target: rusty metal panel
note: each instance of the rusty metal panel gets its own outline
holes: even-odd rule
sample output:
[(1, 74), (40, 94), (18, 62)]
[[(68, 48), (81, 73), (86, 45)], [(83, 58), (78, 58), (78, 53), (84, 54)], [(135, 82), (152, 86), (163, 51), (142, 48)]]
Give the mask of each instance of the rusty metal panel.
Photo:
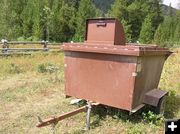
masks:
[(148, 104), (153, 106), (157, 106), (159, 102), (159, 101), (163, 96), (167, 95), (167, 93), (169, 92), (165, 91), (159, 89), (155, 89), (150, 91), (145, 94), (143, 103)]
[(146, 93), (150, 91), (150, 90), (157, 89), (158, 87), (159, 82), (160, 78), (164, 63), (166, 58), (164, 54), (164, 56), (160, 55), (161, 56), (147, 56), (139, 57), (137, 63), (138, 61), (137, 68), (138, 73), (135, 80), (134, 89), (133, 99), (133, 103), (132, 107), (134, 108), (141, 104), (142, 104), (143, 101)]
[(104, 19), (91, 19), (87, 21), (86, 34), (86, 42), (82, 43), (64, 43), (62, 48), (65, 52), (65, 94), (68, 96), (73, 96), (82, 99), (89, 100), (110, 106), (131, 111), (134, 109), (138, 109), (143, 103), (148, 92), (154, 89), (157, 89), (163, 67), (164, 63), (167, 58), (171, 53), (168, 49), (159, 47), (154, 45), (149, 45), (125, 44), (125, 40), (124, 33), (122, 26), (120, 22), (114, 19)]
[(66, 95), (93, 101), (98, 102), (102, 104), (111, 106), (131, 111), (134, 84), (133, 72), (136, 70), (136, 57), (121, 56), (106, 54), (88, 53), (82, 52), (65, 52), (65, 80), (66, 78), (65, 87), (65, 91)]
[(78, 98), (95, 101), (103, 104), (127, 110), (131, 111), (143, 103), (144, 97), (147, 92), (158, 87), (158, 85), (161, 73), (166, 57), (168, 51), (166, 50), (158, 55), (158, 51), (155, 56), (153, 52), (153, 55), (144, 55), (141, 53), (142, 49), (136, 46), (124, 46), (124, 49), (120, 47), (117, 51), (112, 48), (114, 47), (107, 47), (106, 49), (102, 49), (103, 45), (101, 47), (97, 46), (87, 45), (69, 44), (71, 45), (66, 44), (64, 47), (65, 53), (65, 75), (66, 79), (65, 88), (66, 95), (70, 96), (74, 96)]
[(99, 43), (100, 46), (102, 43), (106, 45), (125, 45), (126, 40), (125, 39), (124, 29), (123, 28), (121, 23), (117, 20), (113, 18), (99, 18), (95, 19), (88, 19), (86, 23), (86, 42), (93, 43)]

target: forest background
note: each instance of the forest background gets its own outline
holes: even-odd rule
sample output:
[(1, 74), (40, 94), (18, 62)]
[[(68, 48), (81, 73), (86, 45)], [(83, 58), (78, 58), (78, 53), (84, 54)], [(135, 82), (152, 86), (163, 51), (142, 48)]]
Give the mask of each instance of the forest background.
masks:
[(161, 0), (94, 0), (12, 0), (0, 0), (0, 39), (14, 40), (23, 41), (28, 41), (47, 40), (52, 42), (83, 41), (84, 37), (85, 27), (85, 21), (87, 18), (102, 17), (114, 17), (120, 20), (124, 27), (126, 35), (127, 42), (137, 42), (149, 44), (151, 43), (155, 43), (161, 46), (172, 47), (176, 47), (180, 46), (180, 11), (171, 7), (171, 3), (169, 6), (162, 5), (163, 1)]

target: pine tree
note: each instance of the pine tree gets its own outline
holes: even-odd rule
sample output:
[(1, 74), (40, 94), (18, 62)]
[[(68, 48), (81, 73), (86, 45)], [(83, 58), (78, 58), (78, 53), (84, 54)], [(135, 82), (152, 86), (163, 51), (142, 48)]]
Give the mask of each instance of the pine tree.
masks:
[(111, 10), (110, 11), (109, 9), (108, 16), (116, 18), (122, 23), (125, 31), (126, 38), (128, 39), (125, 39), (129, 42), (131, 42), (132, 36), (131, 24), (129, 23), (128, 18), (128, 13), (127, 8), (128, 4), (127, 1), (121, 0), (115, 0), (114, 4), (111, 6)]
[[(1, 19), (0, 24), (0, 30), (1, 28), (0, 32), (1, 38), (4, 38), (9, 39), (9, 38), (13, 39), (19, 35), (19, 31), (18, 33), (19, 28), (17, 20), (18, 20), (17, 18), (17, 14), (15, 8), (16, 6), (17, 8), (17, 2), (6, 0), (2, 0), (0, 3), (1, 6), (0, 11), (0, 15)], [(21, 7), (20, 5), (19, 10)]]
[(109, 16), (114, 17), (120, 20), (127, 20), (128, 18), (128, 13), (127, 8), (128, 4), (127, 1), (123, 0), (115, 0), (114, 4), (111, 6), (111, 10), (109, 12)]
[(34, 4), (36, 5), (36, 7), (33, 12), (33, 18), (32, 16), (33, 21), (32, 32), (33, 40), (40, 40), (42, 35), (42, 28), (40, 24), (41, 19), (40, 16), (40, 3), (41, 1), (40, 0), (36, 0)]
[(152, 20), (153, 34), (154, 34), (160, 23), (161, 24), (163, 22), (164, 18), (162, 14), (161, 7), (162, 0), (148, 0), (151, 1), (147, 4), (149, 4), (148, 13), (150, 16), (151, 14)]
[(132, 40), (132, 38), (131, 33), (132, 33), (131, 29), (131, 25), (130, 24), (129, 25), (127, 21), (123, 19), (121, 22), (123, 26), (125, 34), (126, 40), (127, 42), (131, 42)]
[(162, 46), (170, 46), (174, 45), (172, 43), (172, 39), (174, 35), (174, 22), (172, 18), (173, 17), (169, 17), (169, 16), (165, 18), (164, 22), (160, 25), (159, 26), (155, 34), (155, 35), (154, 39), (156, 43)]
[(91, 0), (81, 0), (80, 3), (76, 18), (76, 33), (74, 37), (74, 41), (83, 41), (85, 33), (85, 28), (86, 24), (85, 26), (86, 19), (95, 17), (96, 15), (97, 17), (97, 11)]
[(22, 13), (26, 4), (26, 0), (17, 0), (10, 2), (10, 6), (9, 8), (11, 9), (8, 9), (12, 11), (11, 14), (13, 17), (11, 19), (11, 24), (13, 24), (13, 28), (14, 26), (13, 30), (15, 34), (14, 37), (16, 38), (22, 35), (23, 34), (23, 30), (22, 28), (23, 22)]
[(179, 45), (180, 47), (180, 22), (178, 22), (178, 25), (177, 23), (176, 28), (174, 32), (174, 41), (173, 39), (174, 43), (175, 43)]
[(148, 15), (145, 19), (141, 29), (140, 35), (140, 39), (139, 39), (141, 43), (145, 43), (148, 44), (152, 42), (153, 38), (153, 30), (151, 17)]
[(36, 5), (34, 4), (36, 0), (28, 0), (27, 3), (27, 4), (24, 9), (22, 14), (23, 22), (23, 34), (25, 38), (29, 38), (32, 37), (33, 33), (32, 26), (33, 28), (33, 20), (34, 22), (33, 18), (33, 14), (34, 10), (36, 7)]
[(50, 28), (50, 39), (52, 40), (61, 41), (59, 42), (69, 41), (72, 37), (74, 35), (75, 27), (75, 19), (74, 21), (76, 11), (74, 7), (72, 7), (71, 3), (66, 3), (63, 1), (59, 1), (55, 4), (54, 5), (52, 11), (53, 12), (52, 23), (51, 27)]
[[(109, 16), (111, 16), (119, 19), (120, 21), (125, 20), (127, 25), (124, 24), (124, 27), (128, 27), (129, 29), (130, 30), (126, 30), (126, 35), (127, 33), (129, 38), (130, 37), (132, 38), (127, 40), (129, 41), (136, 42), (139, 38), (142, 25), (144, 20), (147, 15), (151, 16), (151, 20), (153, 31), (152, 29), (153, 36), (155, 32), (155, 31), (160, 23), (163, 21), (160, 5), (161, 0), (149, 0), (145, 1), (139, 0), (130, 0), (126, 1), (122, 0), (115, 0), (114, 4), (113, 4), (111, 9), (109, 12)], [(129, 36), (130, 35), (132, 36)]]
[(161, 42), (163, 42), (162, 39), (163, 30), (163, 26), (164, 25), (160, 24), (155, 33), (154, 38), (154, 42), (159, 45), (161, 45)]
[(114, 3), (114, 0), (92, 0), (96, 7), (97, 8), (102, 11), (102, 16), (104, 16), (108, 13), (108, 9), (111, 8), (111, 4)]
[(144, 14), (141, 8), (142, 2), (138, 0), (136, 0), (133, 2), (129, 5), (128, 5), (127, 9), (128, 13), (128, 22), (131, 26), (131, 34), (130, 32), (132, 39), (132, 41), (135, 42), (138, 40), (140, 33), (141, 27), (143, 22), (144, 16)]
[(174, 29), (176, 29), (174, 31), (173, 42), (178, 45), (180, 46), (180, 12), (178, 9), (176, 12), (176, 17), (174, 18), (174, 22), (176, 25)]
[(10, 25), (6, 22), (8, 21), (10, 16), (9, 17), (10, 13), (9, 8), (8, 9), (9, 5), (8, 0), (2, 0), (0, 3), (0, 8), (1, 6), (0, 11), (0, 21), (1, 19), (0, 24), (0, 37), (6, 39), (9, 37), (9, 31), (8, 27), (10, 27), (7, 25)]

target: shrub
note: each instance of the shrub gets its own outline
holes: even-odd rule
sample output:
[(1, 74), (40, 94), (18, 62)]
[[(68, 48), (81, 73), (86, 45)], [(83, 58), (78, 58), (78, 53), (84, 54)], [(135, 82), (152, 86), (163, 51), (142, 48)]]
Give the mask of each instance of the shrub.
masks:
[(38, 67), (38, 72), (41, 73), (53, 73), (58, 71), (59, 70), (59, 66), (58, 68), (55, 64), (49, 63), (41, 63), (43, 64), (39, 64)]
[(163, 120), (162, 115), (158, 115), (153, 113), (152, 111), (149, 111), (146, 113), (143, 112), (142, 115), (145, 122), (153, 124), (160, 125), (161, 124)]

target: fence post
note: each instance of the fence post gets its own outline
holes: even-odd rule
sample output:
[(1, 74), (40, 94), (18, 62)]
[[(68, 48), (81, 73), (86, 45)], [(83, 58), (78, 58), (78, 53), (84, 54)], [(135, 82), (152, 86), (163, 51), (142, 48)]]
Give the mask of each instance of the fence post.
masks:
[(48, 49), (48, 41), (41, 40), (43, 41), (40, 42), (42, 42), (44, 50), (47, 51)]
[(7, 40), (3, 39), (0, 41), (4, 44), (2, 46), (3, 50), (2, 48), (2, 53), (8, 53), (8, 51), (9, 45)]

